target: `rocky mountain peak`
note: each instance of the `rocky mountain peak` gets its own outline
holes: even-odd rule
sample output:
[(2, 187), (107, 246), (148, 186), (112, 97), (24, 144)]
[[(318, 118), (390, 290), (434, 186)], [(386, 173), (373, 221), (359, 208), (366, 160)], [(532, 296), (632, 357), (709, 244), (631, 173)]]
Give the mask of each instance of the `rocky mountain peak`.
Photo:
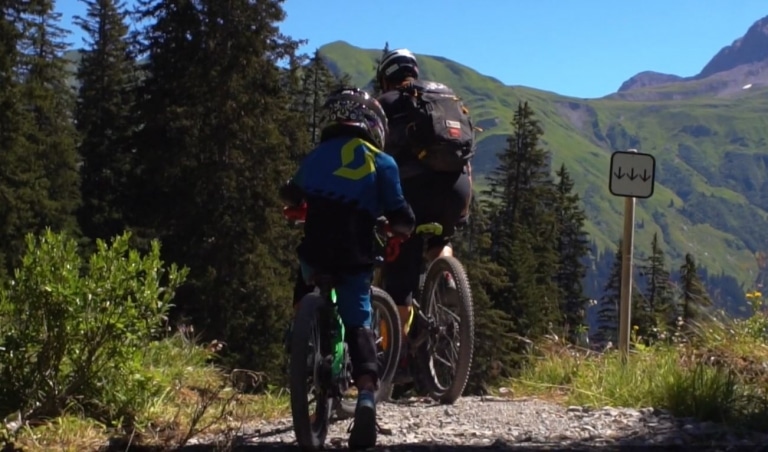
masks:
[(707, 77), (713, 74), (726, 71), (742, 65), (756, 63), (768, 60), (768, 15), (753, 24), (748, 30), (744, 36), (736, 40), (730, 45), (723, 48), (713, 57), (696, 77), (700, 79)]

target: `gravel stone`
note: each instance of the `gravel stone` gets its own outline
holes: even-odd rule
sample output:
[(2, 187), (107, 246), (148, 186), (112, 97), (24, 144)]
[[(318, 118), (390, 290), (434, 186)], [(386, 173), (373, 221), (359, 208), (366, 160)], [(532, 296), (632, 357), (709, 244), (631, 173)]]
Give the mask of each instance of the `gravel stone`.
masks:
[[(458, 450), (473, 446), (489, 450), (593, 450), (596, 446), (606, 450), (631, 445), (682, 446), (687, 449), (728, 450), (756, 446), (748, 450), (768, 450), (768, 432), (736, 432), (714, 423), (675, 418), (665, 411), (652, 408), (631, 409), (611, 407), (597, 409), (575, 406), (564, 406), (532, 398), (516, 399), (489, 397), (463, 397), (451, 406), (439, 405), (429, 399), (414, 398), (396, 403), (379, 403), (378, 418), (383, 431), (379, 433), (377, 450)], [(264, 450), (295, 445), (291, 419), (287, 418), (267, 422), (263, 421), (243, 428), (237, 437), (235, 450)], [(332, 423), (326, 442), (328, 449), (346, 448), (350, 420)], [(194, 438), (190, 443), (200, 446), (216, 443), (216, 438), (204, 437)]]

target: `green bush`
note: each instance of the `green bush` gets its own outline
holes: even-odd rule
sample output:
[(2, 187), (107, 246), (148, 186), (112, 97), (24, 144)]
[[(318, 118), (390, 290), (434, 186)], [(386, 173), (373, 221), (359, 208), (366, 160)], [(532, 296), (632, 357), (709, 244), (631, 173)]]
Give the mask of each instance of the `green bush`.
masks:
[(162, 331), (174, 292), (187, 276), (187, 269), (165, 268), (160, 258), (160, 244), (154, 241), (148, 255), (142, 256), (128, 246), (130, 233), (117, 237), (109, 244), (98, 240), (95, 252), (84, 262), (79, 256), (75, 239), (48, 231), (38, 237), (27, 235), (27, 248), (20, 267), (0, 291), (0, 417), (17, 412), (25, 419), (44, 416), (55, 416), (74, 406), (85, 414), (107, 422), (122, 418), (127, 420), (167, 389), (155, 384), (155, 378), (143, 365), (145, 353), (158, 333)]

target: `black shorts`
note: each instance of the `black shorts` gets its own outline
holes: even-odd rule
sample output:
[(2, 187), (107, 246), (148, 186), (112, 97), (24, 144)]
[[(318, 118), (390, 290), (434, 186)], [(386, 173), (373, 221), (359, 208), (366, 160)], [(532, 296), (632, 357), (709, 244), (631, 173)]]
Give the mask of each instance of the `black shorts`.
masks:
[[(443, 227), (443, 234), (438, 237), (431, 237), (428, 242), (429, 249), (440, 248), (450, 244), (450, 239), (455, 233), (457, 224), (466, 220), (472, 189), (468, 174), (464, 172), (458, 174), (436, 173), (424, 173), (402, 180), (401, 184), (405, 198), (410, 203), (416, 218), (416, 225), (431, 222), (439, 222)], [(411, 294), (417, 290), (423, 250), (423, 242), (419, 236), (415, 235), (401, 245), (400, 253), (395, 261), (387, 264), (385, 268), (386, 278), (386, 291), (390, 294), (397, 305), (409, 305), (411, 301)]]
[(402, 180), (401, 184), (404, 196), (411, 206), (415, 215), (417, 225), (432, 222), (440, 223), (443, 227), (443, 236), (431, 238), (429, 242), (429, 247), (434, 248), (443, 246), (449, 243), (451, 238), (455, 233), (456, 225), (465, 220), (473, 189), (467, 172), (461, 173), (424, 173)]

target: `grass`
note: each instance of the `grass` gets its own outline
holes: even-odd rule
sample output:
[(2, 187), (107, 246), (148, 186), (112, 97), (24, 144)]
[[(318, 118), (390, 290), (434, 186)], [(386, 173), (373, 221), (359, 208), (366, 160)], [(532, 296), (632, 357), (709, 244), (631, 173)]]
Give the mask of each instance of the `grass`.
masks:
[(651, 407), (667, 410), (677, 416), (765, 430), (768, 425), (768, 368), (762, 364), (768, 361), (768, 345), (765, 334), (768, 316), (759, 314), (749, 320), (729, 323), (711, 320), (695, 328), (695, 332), (689, 339), (675, 343), (659, 343), (644, 347), (636, 342), (625, 365), (616, 350), (599, 352), (583, 349), (552, 340), (539, 344), (536, 353), (516, 377), (506, 382), (515, 396), (535, 396), (555, 399), (567, 404), (599, 408), (605, 406), (640, 408)]
[[(627, 363), (623, 364), (615, 351), (600, 352), (579, 348), (554, 339), (540, 343), (518, 375), (505, 383), (515, 396), (532, 396), (565, 404), (593, 407), (651, 407), (669, 410), (673, 415), (760, 429), (768, 426), (768, 360), (768, 313), (754, 293), (746, 295), (753, 303), (754, 314), (750, 319), (727, 322), (710, 320), (693, 328), (686, 339), (643, 346), (637, 339)], [(217, 344), (198, 345), (183, 330), (178, 334), (155, 343), (144, 355), (144, 368), (156, 377), (155, 383), (168, 389), (144, 406), (130, 427), (119, 427), (119, 422), (109, 426), (85, 417), (74, 407), (60, 417), (24, 425), (13, 432), (0, 429), (0, 444), (4, 436), (16, 449), (5, 450), (42, 451), (48, 450), (77, 451), (98, 450), (109, 442), (124, 451), (130, 446), (154, 446), (166, 451), (182, 446), (196, 435), (215, 437), (220, 446), (232, 445), (232, 435), (248, 424), (288, 416), (290, 412), (287, 394), (279, 390), (271, 390), (259, 395), (246, 394), (238, 390), (245, 383), (258, 383), (259, 374), (240, 372), (228, 375), (209, 362)]]
[(156, 384), (168, 389), (152, 400), (138, 413), (134, 424), (127, 427), (119, 427), (119, 421), (109, 426), (83, 416), (75, 407), (59, 417), (46, 421), (38, 421), (22, 426), (13, 432), (0, 426), (0, 445), (4, 438), (18, 450), (29, 451), (45, 451), (49, 450), (76, 451), (97, 450), (108, 443), (121, 444), (121, 449), (131, 446), (154, 446), (163, 449), (171, 449), (182, 446), (192, 437), (198, 435), (220, 435), (221, 441), (227, 441), (229, 436), (243, 426), (254, 422), (286, 416), (290, 414), (287, 393), (281, 390), (270, 390), (258, 395), (248, 394), (238, 390), (238, 382), (260, 379), (260, 374), (241, 372), (228, 375), (209, 362), (213, 349), (195, 344), (186, 334), (178, 334), (172, 337), (155, 343), (145, 354), (145, 368), (156, 376)]

